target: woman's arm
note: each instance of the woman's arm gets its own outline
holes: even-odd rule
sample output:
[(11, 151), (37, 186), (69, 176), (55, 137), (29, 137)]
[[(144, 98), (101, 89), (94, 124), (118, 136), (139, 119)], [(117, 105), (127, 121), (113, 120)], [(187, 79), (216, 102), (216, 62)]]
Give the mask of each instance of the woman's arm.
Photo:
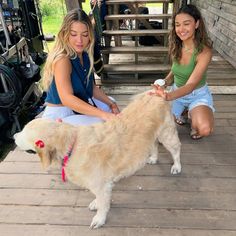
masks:
[(165, 86), (169, 86), (173, 84), (173, 80), (174, 76), (172, 72), (173, 71), (170, 71), (167, 76), (166, 76), (164, 80), (165, 80)]
[(201, 53), (197, 56), (197, 62), (194, 70), (193, 71), (186, 84), (178, 89), (167, 94), (166, 97), (167, 100), (173, 100), (186, 95), (190, 93), (197, 87), (201, 80), (203, 75), (206, 71), (208, 66), (211, 61), (212, 55), (212, 51), (210, 48), (206, 47), (205, 47)]
[(93, 96), (97, 99), (103, 102), (109, 106), (112, 111), (112, 113), (117, 114), (120, 112), (118, 107), (116, 103), (110, 99), (109, 98), (101, 89), (94, 84), (93, 87)]
[(55, 63), (54, 67), (54, 71), (55, 81), (59, 96), (61, 100), (63, 105), (66, 106), (75, 111), (82, 114), (94, 116), (99, 117), (105, 120), (107, 120), (114, 116), (114, 114), (106, 112), (103, 111), (95, 107), (90, 105), (77, 97), (73, 95), (73, 90), (70, 77), (71, 75), (72, 67), (69, 58), (63, 57)]

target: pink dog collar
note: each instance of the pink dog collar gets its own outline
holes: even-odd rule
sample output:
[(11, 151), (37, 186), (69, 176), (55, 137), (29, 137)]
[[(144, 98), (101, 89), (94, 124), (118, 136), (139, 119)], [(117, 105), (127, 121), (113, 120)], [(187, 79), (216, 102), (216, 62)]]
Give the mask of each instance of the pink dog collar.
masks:
[(68, 162), (69, 158), (67, 155), (63, 158), (62, 169), (61, 175), (62, 177), (62, 181), (65, 182), (66, 180), (65, 172), (65, 168)]
[(62, 163), (61, 177), (63, 182), (66, 182), (65, 168), (69, 160), (70, 155), (71, 156), (73, 148), (75, 141), (70, 147), (67, 153), (64, 157)]

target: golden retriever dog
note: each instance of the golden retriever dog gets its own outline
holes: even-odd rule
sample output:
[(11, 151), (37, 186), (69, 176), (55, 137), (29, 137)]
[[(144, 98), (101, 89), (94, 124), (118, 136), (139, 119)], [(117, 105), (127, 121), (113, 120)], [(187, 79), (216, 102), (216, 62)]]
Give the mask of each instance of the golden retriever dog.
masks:
[[(16, 144), (23, 150), (34, 150), (39, 156), (43, 167), (47, 168), (53, 161), (58, 160), (65, 172), (66, 177), (72, 182), (82, 187), (89, 189), (96, 197), (89, 205), (89, 210), (96, 210), (97, 212), (92, 221), (90, 227), (97, 228), (105, 224), (107, 214), (110, 208), (111, 195), (113, 184), (122, 178), (129, 176), (133, 174), (147, 163), (156, 164), (158, 157), (158, 142), (162, 143), (171, 154), (174, 162), (171, 168), (171, 174), (177, 174), (181, 172), (180, 151), (181, 146), (173, 117), (171, 113), (169, 103), (157, 96), (151, 95), (148, 92), (137, 95), (134, 99), (122, 112), (119, 116), (106, 122), (93, 125), (76, 127), (68, 124), (44, 119), (36, 119), (28, 123), (23, 130), (14, 136)], [(67, 163), (63, 162), (64, 157), (69, 157)]]

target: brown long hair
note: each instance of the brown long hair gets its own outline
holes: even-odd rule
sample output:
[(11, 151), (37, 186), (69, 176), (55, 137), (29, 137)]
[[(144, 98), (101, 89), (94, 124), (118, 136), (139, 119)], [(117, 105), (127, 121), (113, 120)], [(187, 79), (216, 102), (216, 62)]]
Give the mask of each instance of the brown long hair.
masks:
[(195, 43), (195, 47), (199, 53), (200, 52), (202, 51), (204, 46), (211, 48), (212, 46), (211, 40), (209, 38), (207, 34), (206, 28), (201, 14), (197, 7), (195, 5), (189, 4), (181, 7), (174, 15), (172, 21), (172, 28), (170, 32), (169, 39), (169, 53), (171, 61), (175, 60), (179, 61), (182, 55), (182, 40), (177, 36), (175, 26), (175, 20), (176, 16), (182, 13), (188, 14), (194, 18), (195, 22), (199, 21), (199, 25), (197, 29), (195, 31), (195, 39), (194, 37)]
[(75, 9), (67, 13), (64, 19), (59, 32), (56, 38), (55, 44), (53, 48), (50, 52), (47, 58), (46, 64), (45, 64), (43, 72), (43, 87), (46, 91), (48, 89), (53, 79), (53, 67), (57, 61), (63, 57), (75, 58), (77, 55), (76, 51), (70, 46), (69, 42), (69, 38), (71, 26), (74, 22), (80, 22), (86, 25), (88, 29), (89, 37), (90, 40), (88, 46), (85, 50), (87, 51), (89, 57), (90, 63), (90, 67), (88, 75), (88, 79), (93, 69), (94, 58), (93, 60), (94, 39), (95, 41), (94, 37), (93, 28), (91, 22), (88, 16), (83, 10), (79, 9)]

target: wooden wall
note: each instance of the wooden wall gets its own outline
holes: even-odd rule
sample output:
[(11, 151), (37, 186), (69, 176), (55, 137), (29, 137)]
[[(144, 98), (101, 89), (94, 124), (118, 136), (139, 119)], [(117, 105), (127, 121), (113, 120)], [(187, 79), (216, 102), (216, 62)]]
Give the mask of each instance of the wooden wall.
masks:
[(236, 68), (236, 0), (192, 0), (190, 1), (200, 9), (205, 20), (206, 26), (209, 32), (209, 35), (213, 41), (213, 45), (216, 50), (228, 61)]

